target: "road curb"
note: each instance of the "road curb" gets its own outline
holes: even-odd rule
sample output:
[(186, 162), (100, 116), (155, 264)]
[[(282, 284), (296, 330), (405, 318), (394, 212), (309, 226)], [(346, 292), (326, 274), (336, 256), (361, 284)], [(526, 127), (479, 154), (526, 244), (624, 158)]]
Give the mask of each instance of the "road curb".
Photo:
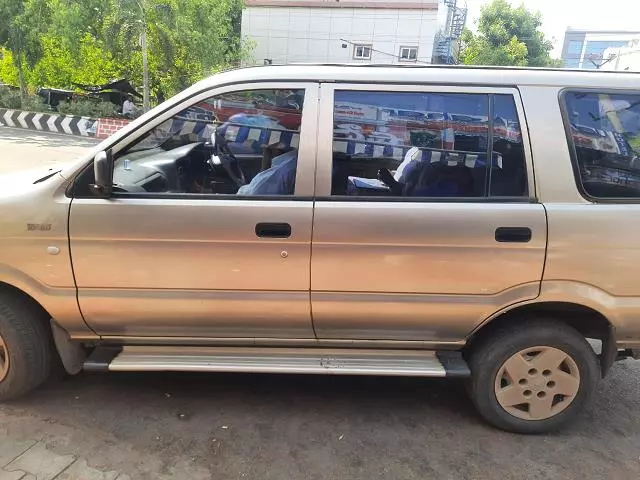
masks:
[(39, 131), (58, 133), (87, 137), (95, 137), (100, 120), (88, 117), (39, 113), (26, 111), (0, 108), (0, 121), (7, 126), (17, 128), (29, 129)]

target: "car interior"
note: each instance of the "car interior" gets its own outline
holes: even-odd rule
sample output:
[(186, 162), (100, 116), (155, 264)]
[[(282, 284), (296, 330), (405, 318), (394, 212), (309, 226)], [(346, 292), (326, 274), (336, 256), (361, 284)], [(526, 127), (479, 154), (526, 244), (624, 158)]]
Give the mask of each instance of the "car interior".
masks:
[[(129, 194), (148, 193), (245, 195), (292, 195), (295, 187), (295, 165), (304, 91), (284, 91), (262, 90), (215, 97), (200, 103), (180, 113), (155, 128), (119, 154), (114, 162), (113, 181), (113, 192)], [(77, 184), (76, 195), (91, 194), (85, 186), (92, 183), (93, 170), (89, 167)], [(285, 153), (294, 160), (286, 163), (280, 161)]]
[[(471, 138), (461, 135), (455, 135), (456, 150), (447, 150), (440, 148), (419, 148), (418, 158), (406, 159), (406, 152), (410, 151), (410, 146), (402, 149), (405, 154), (401, 159), (391, 155), (372, 157), (365, 154), (351, 154), (340, 152), (333, 153), (332, 195), (343, 196), (430, 197), (485, 197), (489, 186), (491, 196), (518, 197), (527, 195), (526, 167), (522, 145), (505, 140), (494, 141), (491, 165), (488, 169), (486, 150), (479, 154), (482, 137)], [(400, 178), (396, 173), (403, 163), (409, 164)]]
[[(519, 197), (527, 195), (526, 167), (522, 142), (513, 101), (496, 94), (491, 162), (487, 154), (487, 116), (445, 112), (419, 112), (368, 105), (362, 108), (376, 108), (390, 119), (365, 135), (360, 133), (370, 120), (351, 125), (335, 119), (331, 195), (336, 196), (428, 197), (483, 197), (489, 196)], [(113, 191), (119, 193), (213, 194), (251, 196), (268, 195), (293, 195), (303, 93), (271, 91), (270, 100), (264, 91), (247, 93), (245, 97), (217, 98), (203, 102), (161, 124), (117, 156), (114, 164)], [(471, 103), (466, 99), (468, 110), (481, 103), (475, 97)], [(79, 188), (92, 182), (88, 179), (79, 183)], [(443, 141), (445, 129), (451, 137)], [(405, 115), (406, 121), (392, 116)]]
[[(488, 124), (486, 115), (482, 117), (483, 99), (472, 95), (452, 99), (459, 102), (457, 109), (477, 109), (470, 114), (443, 112), (427, 112), (403, 110), (388, 103), (382, 109), (388, 119), (382, 126), (379, 119), (362, 123), (355, 119), (351, 125), (343, 119), (335, 119), (336, 129), (333, 158), (332, 196), (430, 197), (483, 197), (487, 196), (522, 197), (528, 194), (525, 157), (513, 100), (505, 95), (495, 95), (491, 162), (487, 159)], [(358, 111), (358, 96), (369, 102), (359, 108), (380, 108), (367, 93), (339, 92), (345, 94), (337, 101), (336, 111)], [(422, 94), (388, 94), (390, 102), (429, 103), (430, 99)], [(375, 141), (384, 136), (393, 139), (390, 129), (401, 138), (385, 143)], [(373, 126), (378, 130), (365, 134), (364, 129)], [(443, 137), (446, 131), (451, 136), (446, 141)]]

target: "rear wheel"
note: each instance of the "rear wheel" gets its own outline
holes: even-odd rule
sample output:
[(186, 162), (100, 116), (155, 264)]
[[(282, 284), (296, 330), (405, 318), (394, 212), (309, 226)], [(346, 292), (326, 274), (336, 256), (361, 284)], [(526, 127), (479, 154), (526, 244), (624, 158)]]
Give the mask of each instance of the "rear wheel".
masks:
[(8, 292), (0, 292), (0, 401), (8, 400), (23, 395), (43, 383), (48, 377), (51, 370), (53, 354), (52, 344), (46, 324), (46, 314), (27, 298)]
[(492, 424), (504, 430), (521, 433), (540, 433), (558, 429), (574, 418), (588, 402), (597, 384), (600, 373), (598, 361), (592, 349), (581, 334), (565, 324), (543, 320), (532, 321), (495, 331), (473, 348), (469, 360), (472, 373), (470, 390), (472, 399), (481, 415)]
[(5, 343), (1, 335), (0, 338), (0, 382), (2, 382), (7, 375), (9, 370), (9, 360), (8, 351)]

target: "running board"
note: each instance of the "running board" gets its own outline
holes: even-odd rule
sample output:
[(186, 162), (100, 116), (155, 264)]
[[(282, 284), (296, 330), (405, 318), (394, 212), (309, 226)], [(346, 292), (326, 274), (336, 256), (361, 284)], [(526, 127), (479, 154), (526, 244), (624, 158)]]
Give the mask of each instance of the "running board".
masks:
[(179, 371), (202, 372), (233, 372), (319, 374), (373, 375), (440, 377), (466, 377), (470, 375), (469, 368), (459, 352), (439, 352), (424, 350), (397, 350), (262, 348), (194, 347), (127, 346), (123, 347), (97, 347), (84, 364), (84, 371)]

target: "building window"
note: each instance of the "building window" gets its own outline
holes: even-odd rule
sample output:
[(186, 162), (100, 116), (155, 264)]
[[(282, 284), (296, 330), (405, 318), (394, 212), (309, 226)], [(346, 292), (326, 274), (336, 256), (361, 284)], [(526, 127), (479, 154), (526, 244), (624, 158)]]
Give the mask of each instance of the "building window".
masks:
[(353, 56), (354, 59), (358, 59), (367, 60), (371, 59), (371, 45), (354, 45), (354, 49)]
[(417, 54), (418, 48), (414, 47), (402, 46), (399, 53), (399, 60), (402, 61), (415, 62), (417, 59)]
[(583, 46), (583, 42), (581, 41), (570, 41), (569, 44), (567, 51), (568, 55), (570, 55), (574, 58), (581, 55), (582, 50)]

